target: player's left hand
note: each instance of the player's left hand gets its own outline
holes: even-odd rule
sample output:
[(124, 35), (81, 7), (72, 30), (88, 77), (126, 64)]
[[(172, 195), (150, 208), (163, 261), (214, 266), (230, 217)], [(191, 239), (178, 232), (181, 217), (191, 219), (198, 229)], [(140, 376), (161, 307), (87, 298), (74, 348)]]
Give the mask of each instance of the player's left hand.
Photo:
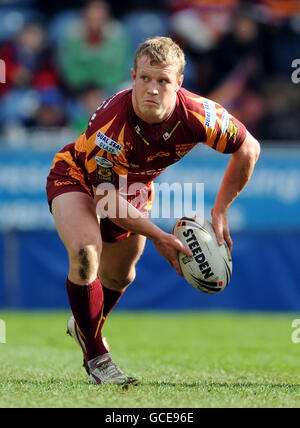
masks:
[(218, 211), (214, 207), (211, 211), (212, 221), (212, 223), (219, 245), (223, 244), (225, 240), (229, 248), (230, 252), (232, 252), (233, 243), (230, 234), (228, 221), (227, 210)]

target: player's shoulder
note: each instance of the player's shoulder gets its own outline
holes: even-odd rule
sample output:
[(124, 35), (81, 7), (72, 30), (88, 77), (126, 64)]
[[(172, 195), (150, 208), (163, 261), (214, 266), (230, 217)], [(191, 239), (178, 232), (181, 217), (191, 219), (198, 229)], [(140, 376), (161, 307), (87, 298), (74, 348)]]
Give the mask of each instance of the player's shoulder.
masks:
[(86, 132), (87, 138), (99, 129), (108, 125), (111, 121), (115, 121), (117, 117), (122, 120), (117, 122), (124, 122), (126, 119), (126, 115), (128, 115), (131, 104), (131, 97), (132, 89), (126, 89), (121, 91), (114, 94), (101, 103), (97, 109), (90, 118)]
[(112, 95), (104, 101), (101, 104), (96, 110), (102, 113), (108, 111), (112, 111), (115, 109), (120, 107), (120, 104), (126, 104), (131, 95), (132, 91), (132, 89), (127, 89), (120, 91)]
[(188, 110), (197, 111), (205, 113), (205, 109), (209, 106), (213, 106), (217, 108), (221, 107), (218, 103), (210, 99), (198, 94), (192, 92), (184, 88), (180, 88), (178, 92), (179, 99), (185, 106)]
[[(180, 111), (182, 117), (185, 117), (190, 124), (192, 122), (196, 124), (200, 124), (204, 126), (209, 126), (210, 123), (215, 123), (216, 111), (217, 105), (213, 101), (202, 96), (192, 92), (184, 88), (180, 88), (178, 92), (179, 106)], [(209, 124), (206, 122), (209, 121)]]
[(185, 109), (189, 114), (189, 120), (192, 118), (198, 120), (196, 121), (201, 122), (204, 127), (214, 129), (216, 125), (222, 121), (228, 122), (230, 116), (224, 107), (217, 102), (213, 100), (200, 95), (194, 93), (182, 88), (179, 92), (179, 96), (181, 99)]

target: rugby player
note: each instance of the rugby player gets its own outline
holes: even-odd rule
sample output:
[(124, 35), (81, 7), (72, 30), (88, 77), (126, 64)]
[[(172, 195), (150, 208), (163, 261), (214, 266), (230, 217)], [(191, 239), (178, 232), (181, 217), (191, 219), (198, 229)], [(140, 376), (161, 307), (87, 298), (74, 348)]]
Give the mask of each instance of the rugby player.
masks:
[[(132, 70), (132, 88), (113, 95), (101, 105), (91, 117), (87, 129), (75, 142), (64, 147), (55, 157), (47, 182), (47, 192), (50, 209), (54, 217), (58, 233), (67, 250), (69, 258), (69, 270), (66, 282), (66, 287), (73, 316), (68, 320), (68, 331), (82, 348), (85, 367), (93, 383), (135, 384), (138, 380), (127, 375), (112, 361), (108, 346), (102, 338), (101, 331), (105, 320), (128, 286), (135, 278), (135, 266), (143, 251), (146, 239), (151, 239), (157, 250), (181, 276), (178, 256), (178, 250), (191, 257), (191, 251), (172, 235), (162, 230), (149, 220), (147, 215), (151, 207), (153, 180), (161, 174), (165, 168), (178, 161), (198, 143), (203, 143), (220, 152), (231, 155), (212, 210), (212, 221), (220, 246), (225, 239), (231, 251), (232, 246), (227, 217), (228, 208), (250, 179), (260, 151), (259, 144), (243, 125), (218, 104), (182, 88), (185, 60), (183, 50), (169, 38), (155, 37), (140, 44), (137, 49)], [(139, 204), (133, 204), (136, 195), (128, 190), (133, 183), (142, 183), (144, 187), (139, 187)], [(106, 206), (110, 204), (115, 207), (114, 213), (106, 211), (101, 203), (105, 198)], [(120, 185), (121, 177), (126, 178), (125, 188)], [(100, 190), (102, 185), (107, 186), (105, 191)]]

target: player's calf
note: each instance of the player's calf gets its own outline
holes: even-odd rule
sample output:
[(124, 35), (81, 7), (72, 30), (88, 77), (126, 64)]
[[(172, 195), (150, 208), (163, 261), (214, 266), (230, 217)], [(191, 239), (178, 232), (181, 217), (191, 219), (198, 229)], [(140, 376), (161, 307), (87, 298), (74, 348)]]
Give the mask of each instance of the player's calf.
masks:
[(103, 321), (103, 293), (102, 286), (99, 279), (97, 278), (90, 284), (81, 286), (72, 282), (67, 277), (66, 287), (70, 304), (75, 321), (78, 335), (77, 339), (82, 341), (81, 346), (85, 355), (86, 360), (88, 361), (107, 352), (106, 348), (102, 342), (101, 331), (101, 325)]

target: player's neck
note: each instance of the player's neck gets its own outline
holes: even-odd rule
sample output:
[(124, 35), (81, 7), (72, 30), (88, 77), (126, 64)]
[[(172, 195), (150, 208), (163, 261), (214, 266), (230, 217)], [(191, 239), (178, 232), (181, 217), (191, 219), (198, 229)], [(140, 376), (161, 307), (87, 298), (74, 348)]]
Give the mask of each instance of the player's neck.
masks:
[(172, 114), (175, 108), (176, 104), (176, 97), (174, 101), (174, 102), (170, 108), (164, 112), (163, 113), (163, 114), (159, 116), (154, 114), (152, 115), (143, 113), (140, 108), (139, 108), (134, 96), (132, 96), (132, 106), (135, 113), (138, 118), (149, 125), (155, 125), (160, 124), (167, 120)]

